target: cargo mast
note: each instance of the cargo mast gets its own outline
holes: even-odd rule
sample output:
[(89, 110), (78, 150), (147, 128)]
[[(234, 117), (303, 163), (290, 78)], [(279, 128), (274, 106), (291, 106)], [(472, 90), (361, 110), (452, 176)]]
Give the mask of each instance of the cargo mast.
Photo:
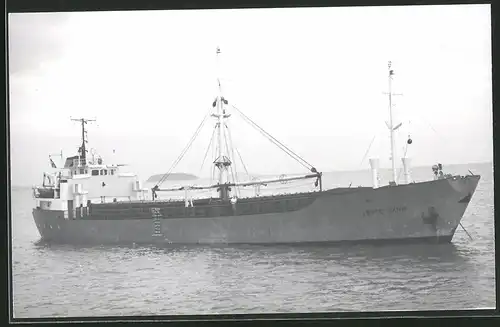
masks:
[[(232, 171), (233, 164), (231, 161), (230, 156), (235, 160), (230, 130), (226, 121), (232, 115), (226, 111), (225, 106), (229, 105), (228, 100), (224, 98), (219, 75), (217, 81), (219, 90), (218, 95), (213, 102), (209, 112), (201, 123), (186, 147), (174, 162), (169, 170), (157, 183), (152, 189), (153, 200), (157, 197), (156, 192), (163, 191), (172, 191), (191, 190), (216, 189), (219, 194), (219, 198), (223, 201), (228, 201), (230, 197), (230, 192), (232, 187), (256, 185), (296, 180), (316, 178), (315, 184), (322, 192), (322, 173), (317, 171), (314, 167), (264, 130), (236, 107), (231, 104), (231, 108), (236, 112), (248, 123), (283, 151), (311, 172), (310, 174), (300, 176), (279, 178), (262, 181), (241, 183), (237, 181), (237, 171)], [(179, 162), (189, 148), (203, 126), (205, 121), (211, 111), (216, 111), (209, 115), (216, 119), (213, 136), (217, 135), (217, 146), (215, 158), (213, 164), (219, 171), (218, 181), (216, 185), (179, 187), (164, 189), (160, 189), (159, 185), (167, 179), (173, 169)], [(219, 47), (217, 47), (217, 68), (219, 71), (219, 56), (221, 52)], [(230, 171), (234, 175), (234, 181), (229, 178)], [(211, 141), (206, 154), (212, 143)], [(234, 197), (232, 201), (237, 201)]]
[[(229, 182), (227, 176), (229, 167), (231, 166), (231, 161), (229, 158), (229, 153), (225, 155), (224, 148), (224, 143), (225, 131), (224, 133), (225, 120), (231, 116), (227, 114), (224, 105), (229, 103), (223, 96), (219, 75), (217, 79), (219, 91), (219, 94), (214, 103), (216, 108), (216, 113), (213, 113), (211, 116), (217, 119), (216, 125), (218, 141), (218, 155), (213, 163), (219, 170), (219, 193), (222, 200), (229, 200), (229, 186), (227, 182)], [(217, 68), (220, 72), (219, 60), (219, 56), (221, 52), (219, 47), (217, 47)]]

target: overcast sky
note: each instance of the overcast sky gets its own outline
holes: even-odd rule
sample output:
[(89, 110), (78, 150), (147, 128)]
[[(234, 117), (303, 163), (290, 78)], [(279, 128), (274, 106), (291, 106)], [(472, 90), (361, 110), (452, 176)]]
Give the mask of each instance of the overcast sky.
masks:
[[(384, 121), (388, 120), (387, 83), (387, 61), (392, 60), (394, 72), (394, 92), (404, 93), (395, 99), (395, 118), (405, 124), (398, 136), (398, 158), (405, 152), (405, 143), (409, 133), (413, 142), (407, 153), (415, 164), (492, 162), (492, 108), (490, 7), (486, 5), (461, 6), (379, 7), (230, 10), (11, 14), (9, 20), (10, 109), (12, 178), (13, 184), (27, 185), (40, 182), (42, 172), (48, 169), (48, 155), (62, 150), (66, 156), (75, 154), (80, 142), (80, 127), (69, 120), (70, 116), (96, 118), (99, 123), (89, 126), (89, 143), (108, 161), (127, 163), (145, 179), (151, 174), (165, 172), (177, 157), (210, 107), (216, 93), (216, 76), (221, 75), (225, 97), (269, 132), (322, 171), (369, 169), (368, 161), (361, 162), (374, 136), (375, 141), (367, 157), (380, 157), (382, 166), (389, 166), (389, 135)], [(231, 120), (233, 142), (251, 172), (272, 174), (305, 171), (251, 128), (234, 111)], [(198, 174), (214, 124), (211, 119), (205, 126), (193, 147), (176, 170)], [(222, 53), (217, 66), (215, 52), (218, 45)]]

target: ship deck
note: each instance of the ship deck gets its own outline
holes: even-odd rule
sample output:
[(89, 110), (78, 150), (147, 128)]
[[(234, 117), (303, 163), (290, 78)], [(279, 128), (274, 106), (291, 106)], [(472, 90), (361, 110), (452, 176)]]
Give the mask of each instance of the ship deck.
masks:
[(310, 192), (243, 198), (239, 198), (236, 204), (215, 198), (211, 198), (193, 199), (192, 206), (186, 206), (185, 200), (155, 201), (133, 201), (93, 204), (90, 206), (88, 214), (84, 214), (82, 219), (150, 219), (154, 216), (165, 218), (173, 218), (234, 216), (292, 212), (297, 211), (309, 206), (321, 195), (326, 194), (336, 193), (340, 194), (372, 189), (368, 187), (360, 187), (358, 188), (338, 188), (326, 191), (318, 192)]

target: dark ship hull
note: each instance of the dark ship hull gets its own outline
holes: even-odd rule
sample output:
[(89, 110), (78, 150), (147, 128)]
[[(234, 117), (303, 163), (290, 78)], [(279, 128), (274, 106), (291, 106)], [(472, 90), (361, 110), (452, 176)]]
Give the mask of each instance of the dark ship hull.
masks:
[(158, 244), (261, 244), (339, 242), (361, 243), (370, 242), (448, 242), (450, 243), (481, 177), (477, 176), (454, 177), (426, 182), (384, 187), (376, 189), (366, 187), (354, 188), (340, 188), (319, 192), (240, 199), (234, 204), (214, 199), (193, 200), (193, 206), (186, 206), (184, 201), (163, 202), (159, 201), (125, 202), (94, 204), (88, 208), (66, 211), (48, 210), (37, 208), (33, 210), (34, 219), (43, 240), (58, 243), (91, 244)]
[[(241, 243), (260, 244), (339, 242), (419, 241), (450, 242), (477, 187), (480, 176), (444, 176), (441, 163), (433, 167), (435, 181), (409, 184), (409, 157), (402, 157), (405, 183), (398, 186), (395, 151), (395, 132), (402, 124), (393, 121), (391, 87), (393, 72), (389, 61), (389, 108), (390, 118), (387, 124), (391, 139), (391, 163), (393, 175), (390, 185), (378, 188), (378, 158), (369, 159), (375, 188), (340, 188), (322, 191), (322, 173), (267, 132), (225, 98), (218, 78), (219, 94), (181, 154), (151, 190), (154, 200), (159, 192), (185, 191), (186, 201), (128, 201), (123, 199), (144, 199), (144, 194), (135, 175), (125, 174), (115, 175), (116, 166), (105, 166), (99, 157), (97, 164), (87, 159), (85, 123), (93, 120), (77, 119), (82, 125), (82, 142), (78, 156), (67, 158), (66, 174), (56, 178), (54, 198), (40, 199), (32, 214), (43, 240), (66, 243), (112, 244), (118, 243), (231, 244)], [(290, 177), (281, 174), (280, 179), (241, 182), (237, 179), (235, 149), (244, 168), (244, 162), (233, 144), (227, 120), (236, 112), (247, 123), (307, 170), (307, 175)], [(160, 188), (190, 147), (209, 116), (215, 119), (212, 137), (205, 153), (205, 158), (211, 148), (214, 152), (212, 177), (218, 174), (217, 182), (213, 185)], [(267, 197), (239, 198), (232, 188), (264, 185), (313, 178), (320, 192), (315, 192)], [(217, 199), (187, 201), (189, 190), (217, 190), (219, 195)], [(90, 204), (100, 198), (103, 203), (106, 197), (116, 199), (115, 203)], [(412, 144), (412, 139), (408, 136), (407, 145)]]

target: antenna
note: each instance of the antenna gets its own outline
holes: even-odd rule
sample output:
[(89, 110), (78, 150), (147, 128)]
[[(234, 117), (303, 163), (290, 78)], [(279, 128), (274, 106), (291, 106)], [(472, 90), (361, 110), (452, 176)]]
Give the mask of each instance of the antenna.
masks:
[(401, 95), (403, 94), (398, 94), (392, 93), (392, 76), (394, 75), (394, 71), (395, 70), (391, 69), (392, 63), (390, 60), (388, 63), (388, 72), (389, 70), (388, 78), (388, 82), (389, 92), (384, 94), (388, 94), (389, 102), (389, 122), (387, 125), (390, 131), (391, 153), (391, 165), (393, 176), (393, 182), (396, 183), (397, 181), (396, 161), (395, 158), (396, 155), (395, 150), (395, 136), (394, 134), (395, 130), (401, 127), (402, 123), (398, 124), (399, 125), (394, 126), (393, 118), (393, 114), (392, 107), (393, 107), (392, 100), (392, 96)]
[(222, 90), (220, 80), (220, 75), (219, 77), (220, 71), (220, 57), (221, 51), (219, 46), (217, 46), (216, 53), (216, 63), (217, 75), (217, 79), (219, 90), (219, 95), (222, 96)]
[(82, 144), (78, 151), (80, 156), (81, 160), (85, 161), (86, 159), (86, 154), (89, 150), (86, 150), (86, 143), (88, 143), (88, 141), (86, 138), (87, 132), (85, 128), (85, 125), (89, 122), (94, 122), (97, 120), (96, 119), (76, 118), (69, 118), (73, 121), (77, 121), (81, 123), (82, 133)]

